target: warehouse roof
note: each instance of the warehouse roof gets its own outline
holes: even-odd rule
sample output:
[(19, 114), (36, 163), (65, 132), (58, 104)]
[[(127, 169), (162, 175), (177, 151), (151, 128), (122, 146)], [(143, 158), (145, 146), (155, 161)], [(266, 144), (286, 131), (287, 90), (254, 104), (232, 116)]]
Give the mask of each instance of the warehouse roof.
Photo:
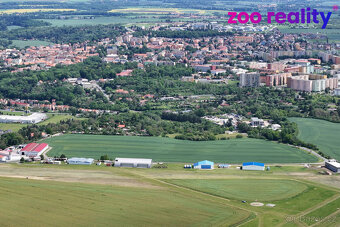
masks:
[(28, 116), (20, 116), (14, 115), (16, 116), (6, 115), (0, 115), (0, 119), (4, 120), (21, 121), (30, 121), (42, 119), (47, 117), (47, 115), (43, 113), (34, 113)]
[(69, 161), (74, 162), (92, 162), (95, 160), (91, 158), (83, 158), (73, 157), (69, 159), (68, 158), (68, 163)]
[(147, 159), (131, 158), (117, 158), (119, 157), (115, 158), (115, 161), (119, 162), (130, 163), (150, 163), (150, 164), (152, 163), (152, 159)]
[(38, 153), (40, 152), (48, 146), (49, 145), (45, 143), (39, 144), (35, 143), (31, 143), (27, 145), (20, 151), (31, 152), (38, 152)]
[(337, 168), (340, 168), (340, 163), (336, 162), (332, 161), (334, 162), (326, 162), (329, 164)]
[(205, 161), (201, 161), (194, 164), (194, 166), (205, 165), (214, 165), (214, 162), (209, 161), (207, 160), (203, 160)]
[(264, 163), (252, 162), (245, 162), (247, 163), (243, 163), (243, 166), (255, 165), (256, 166), (264, 166)]

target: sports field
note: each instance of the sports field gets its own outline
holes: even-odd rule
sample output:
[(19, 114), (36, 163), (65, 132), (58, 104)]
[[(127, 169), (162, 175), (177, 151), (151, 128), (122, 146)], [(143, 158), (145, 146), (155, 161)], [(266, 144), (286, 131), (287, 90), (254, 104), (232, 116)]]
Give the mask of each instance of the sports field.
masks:
[(290, 120), (298, 124), (299, 132), (298, 138), (304, 141), (317, 145), (320, 150), (324, 153), (336, 159), (340, 160), (340, 148), (339, 150), (340, 144), (340, 123), (334, 123), (322, 120), (306, 118), (290, 118)]
[(48, 154), (50, 156), (59, 156), (64, 153), (67, 157), (89, 157), (97, 159), (102, 155), (106, 154), (112, 158), (119, 157), (150, 158), (155, 161), (168, 162), (194, 162), (207, 159), (219, 163), (240, 163), (250, 161), (255, 161), (269, 163), (291, 163), (318, 162), (317, 158), (293, 147), (263, 140), (251, 139), (237, 139), (214, 141), (206, 141), (200, 142), (177, 140), (168, 138), (154, 137), (134, 137), (112, 136), (84, 135), (71, 135), (65, 135), (44, 140), (53, 148)]

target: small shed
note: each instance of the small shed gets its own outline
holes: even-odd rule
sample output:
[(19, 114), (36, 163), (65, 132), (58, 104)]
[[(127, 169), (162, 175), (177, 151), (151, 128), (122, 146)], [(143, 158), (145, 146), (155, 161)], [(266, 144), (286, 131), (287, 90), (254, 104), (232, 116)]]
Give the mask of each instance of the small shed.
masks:
[(214, 169), (214, 162), (208, 161), (209, 160), (205, 160), (203, 161), (199, 161), (201, 162), (194, 163), (194, 169)]
[(242, 170), (258, 170), (263, 171), (265, 170), (265, 166), (264, 163), (252, 162), (245, 162), (247, 163), (243, 163), (242, 168)]

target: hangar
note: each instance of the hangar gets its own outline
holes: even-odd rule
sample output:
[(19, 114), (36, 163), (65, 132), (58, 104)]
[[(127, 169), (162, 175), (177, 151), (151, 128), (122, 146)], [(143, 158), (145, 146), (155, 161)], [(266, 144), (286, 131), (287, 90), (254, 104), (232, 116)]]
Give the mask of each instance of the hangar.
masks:
[(247, 163), (243, 163), (242, 168), (242, 170), (259, 170), (263, 171), (265, 170), (265, 166), (264, 163), (252, 162), (245, 162)]
[(116, 158), (114, 164), (115, 167), (123, 167), (140, 168), (151, 168), (152, 164), (152, 159), (146, 159), (128, 158)]
[(89, 158), (80, 158), (74, 157), (67, 160), (68, 165), (69, 164), (78, 165), (89, 165), (93, 164), (94, 160), (95, 159)]
[(339, 163), (334, 160), (327, 162), (325, 162), (325, 167), (330, 170), (336, 173), (340, 173), (340, 163)]
[(208, 161), (209, 160), (205, 160), (203, 161), (199, 161), (201, 162), (194, 163), (194, 169), (214, 169), (214, 162)]

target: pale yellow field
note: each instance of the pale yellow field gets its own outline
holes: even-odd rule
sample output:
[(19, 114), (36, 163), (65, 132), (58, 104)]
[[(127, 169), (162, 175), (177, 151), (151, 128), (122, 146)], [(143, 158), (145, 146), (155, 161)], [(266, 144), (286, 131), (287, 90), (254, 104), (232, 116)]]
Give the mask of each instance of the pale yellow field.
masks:
[(9, 9), (11, 10), (6, 10), (0, 11), (0, 14), (7, 14), (22, 13), (26, 13), (41, 12), (45, 12), (60, 11), (58, 12), (63, 11), (76, 11), (76, 9)]

